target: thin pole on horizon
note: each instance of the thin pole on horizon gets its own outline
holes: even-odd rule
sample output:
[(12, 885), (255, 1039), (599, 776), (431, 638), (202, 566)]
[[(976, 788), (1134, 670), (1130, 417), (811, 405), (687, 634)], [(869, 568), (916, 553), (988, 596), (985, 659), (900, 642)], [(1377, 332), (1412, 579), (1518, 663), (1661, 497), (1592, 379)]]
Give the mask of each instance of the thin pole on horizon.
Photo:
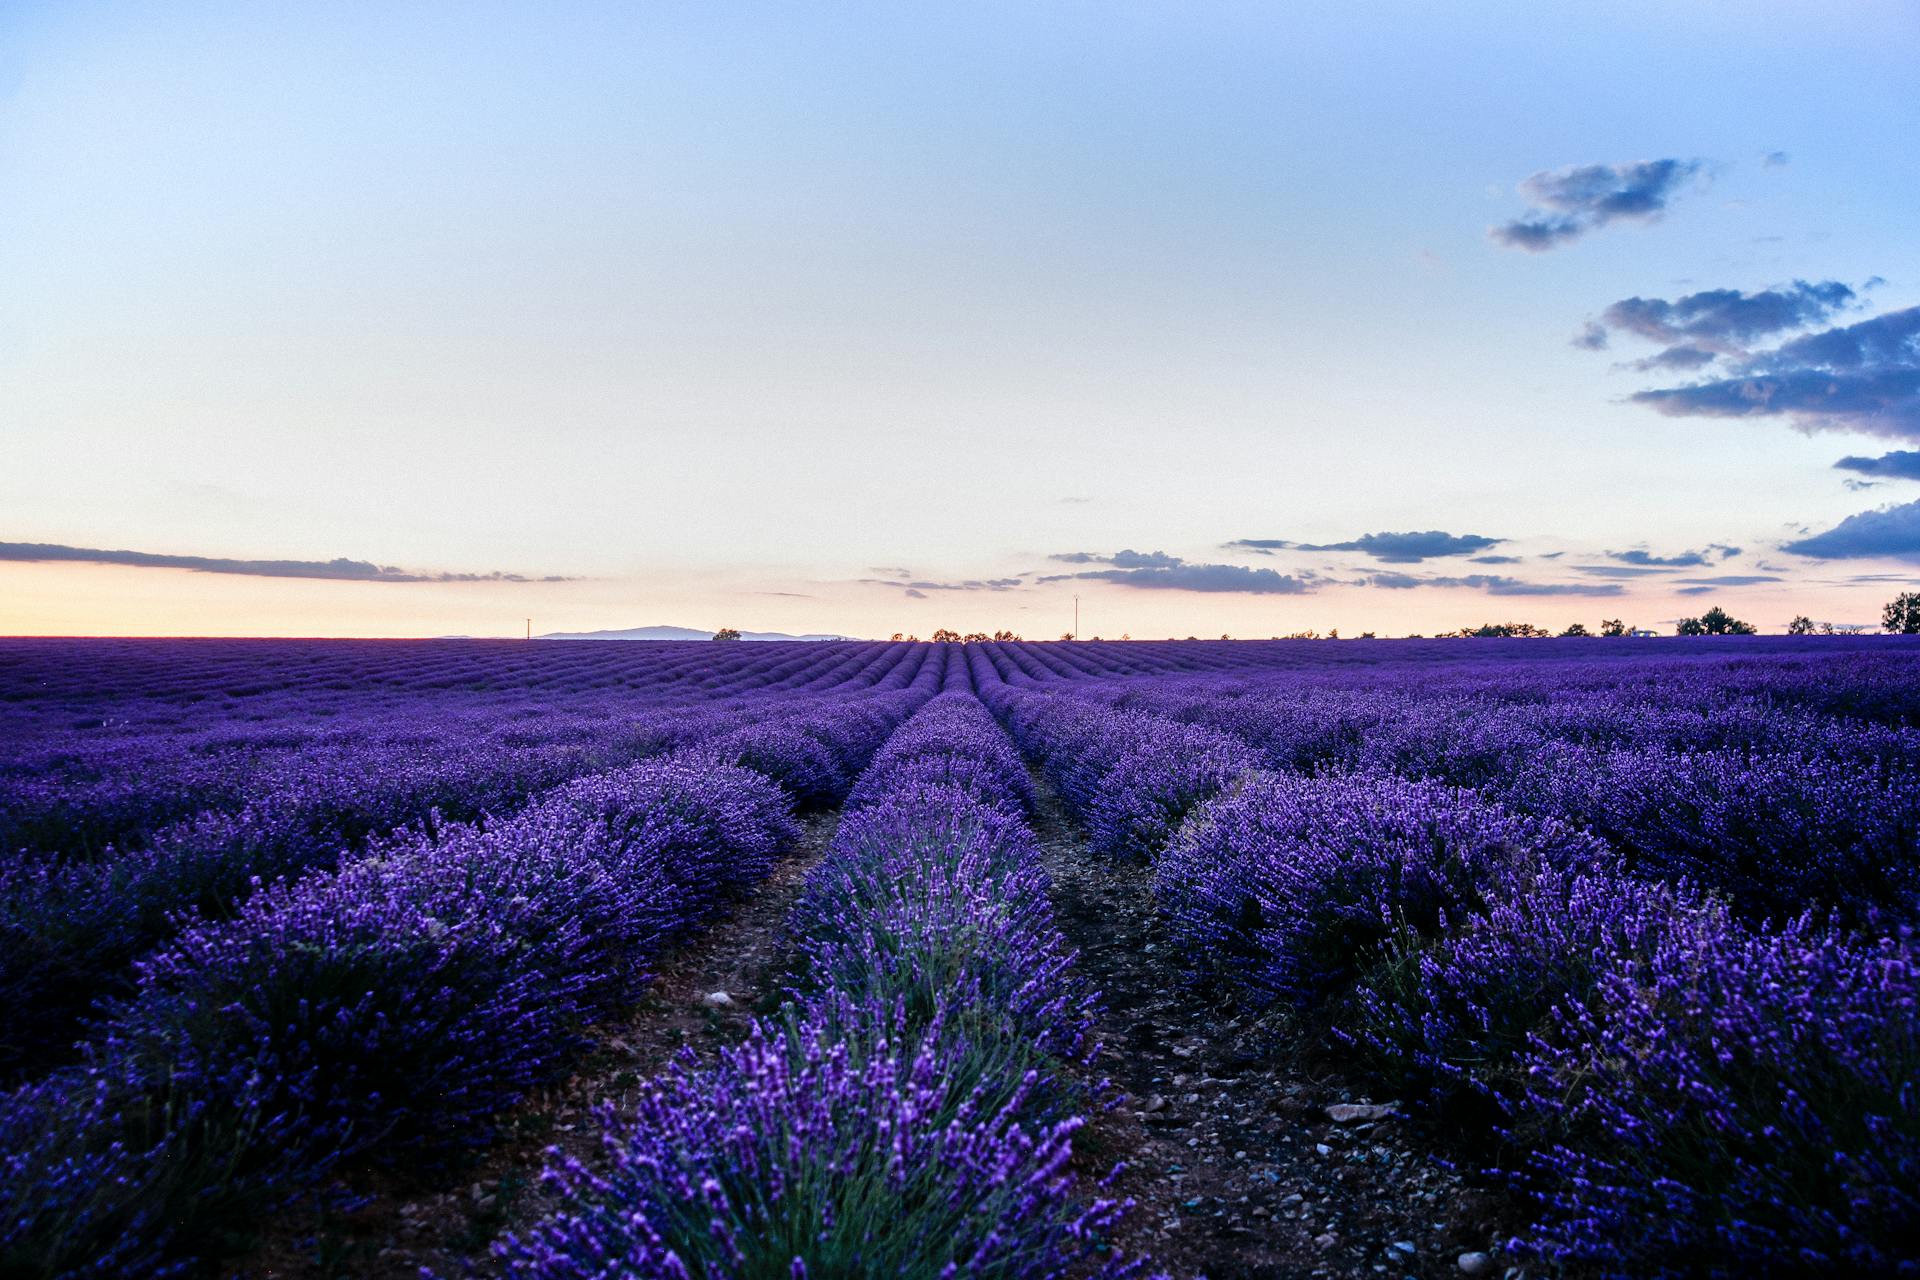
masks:
[(526, 638), (529, 642), (531, 639), (531, 621), (530, 617), (526, 619)]
[(1074, 614), (1073, 637), (1077, 641), (1080, 628), (1079, 611), (1079, 598), (1077, 594), (1073, 597), (1074, 601)]

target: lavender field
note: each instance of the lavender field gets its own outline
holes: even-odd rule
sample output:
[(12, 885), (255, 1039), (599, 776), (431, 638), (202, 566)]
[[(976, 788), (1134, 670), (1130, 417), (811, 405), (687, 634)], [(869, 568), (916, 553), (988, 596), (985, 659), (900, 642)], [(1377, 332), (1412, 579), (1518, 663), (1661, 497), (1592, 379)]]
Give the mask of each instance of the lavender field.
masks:
[(0, 640), (0, 1276), (778, 1277), (1895, 1275), (1920, 1273), (1920, 990), (1911, 929), (1920, 908), (1920, 643), (1897, 637), (1054, 643), (672, 643)]

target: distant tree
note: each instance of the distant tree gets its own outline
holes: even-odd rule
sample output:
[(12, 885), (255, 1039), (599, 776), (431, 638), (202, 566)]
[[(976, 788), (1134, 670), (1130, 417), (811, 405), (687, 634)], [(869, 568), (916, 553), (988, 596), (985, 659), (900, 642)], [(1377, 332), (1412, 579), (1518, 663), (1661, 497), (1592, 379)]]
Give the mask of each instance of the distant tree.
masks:
[(1551, 631), (1523, 621), (1484, 624), (1446, 634), (1450, 636), (1466, 638), (1541, 638), (1551, 636)]
[(894, 642), (900, 642), (905, 638), (902, 632), (896, 632), (891, 635), (890, 640)]
[(1724, 635), (1755, 635), (1757, 630), (1752, 624), (1734, 618), (1718, 606), (1714, 606), (1698, 617), (1681, 619), (1676, 625), (1676, 635), (1685, 636)]
[(1075, 638), (1072, 632), (1061, 633), (1060, 640), (1063, 641), (1073, 641)]
[(1020, 640), (1020, 636), (1010, 630), (998, 630), (993, 633), (992, 639), (997, 642), (1016, 642)]
[(1337, 640), (1340, 638), (1339, 632), (1337, 628), (1333, 628), (1328, 631), (1326, 639)]
[(1920, 634), (1920, 593), (1906, 592), (1899, 595), (1885, 606), (1882, 615), (1882, 626), (1885, 631), (1897, 634)]
[(990, 638), (985, 632), (975, 632), (973, 633), (968, 633), (963, 637), (963, 641), (968, 643), (979, 642), (985, 642)]
[(1805, 615), (1797, 615), (1788, 623), (1787, 634), (1795, 636), (1803, 636), (1816, 634), (1817, 629), (1813, 621)]
[(1563, 638), (1570, 637), (1589, 637), (1593, 634), (1581, 623), (1577, 621), (1571, 624), (1560, 634)]
[(933, 643), (957, 643), (962, 641), (962, 635), (952, 630), (943, 628), (935, 630), (930, 638)]
[(1230, 634), (1223, 633), (1220, 638), (1221, 640), (1226, 641), (1233, 639)]
[(1130, 641), (1131, 639), (1130, 633), (1123, 632), (1122, 636), (1119, 638), (1123, 641)]
[(1376, 639), (1376, 634), (1372, 631), (1363, 631), (1359, 638), (1364, 639)]
[(716, 641), (738, 641), (742, 638), (741, 633), (738, 629), (730, 628), (721, 628), (711, 638)]
[(1291, 633), (1284, 638), (1291, 640), (1316, 640), (1320, 638), (1318, 631), (1310, 629)]
[(1625, 637), (1630, 634), (1631, 628), (1618, 618), (1603, 620), (1601, 624), (1600, 636), (1606, 638), (1616, 638)]

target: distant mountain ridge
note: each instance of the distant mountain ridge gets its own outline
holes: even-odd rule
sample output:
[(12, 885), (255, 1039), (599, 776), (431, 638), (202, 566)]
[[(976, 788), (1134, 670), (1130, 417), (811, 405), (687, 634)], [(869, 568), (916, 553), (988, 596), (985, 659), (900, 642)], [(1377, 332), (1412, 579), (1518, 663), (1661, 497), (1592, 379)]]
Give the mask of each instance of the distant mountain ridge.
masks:
[[(714, 633), (710, 631), (676, 626), (650, 626), (643, 627), (576, 632), (543, 633), (539, 639), (568, 640), (658, 640), (674, 641), (711, 640)], [(786, 633), (743, 631), (740, 638), (745, 641), (794, 641), (821, 642), (853, 639), (845, 636), (824, 634), (795, 635)]]

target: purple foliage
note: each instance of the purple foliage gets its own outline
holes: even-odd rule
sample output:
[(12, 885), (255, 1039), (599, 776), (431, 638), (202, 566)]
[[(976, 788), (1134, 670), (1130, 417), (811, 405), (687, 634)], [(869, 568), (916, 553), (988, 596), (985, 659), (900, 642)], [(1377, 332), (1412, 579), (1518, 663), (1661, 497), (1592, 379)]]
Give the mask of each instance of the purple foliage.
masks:
[(992, 1098), (985, 1084), (969, 1084), (957, 1042), (939, 1033), (914, 1035), (892, 1019), (892, 1033), (860, 1043), (836, 1035), (851, 1019), (756, 1028), (749, 1040), (704, 1069), (684, 1061), (650, 1086), (629, 1114), (602, 1113), (604, 1159), (590, 1166), (568, 1157), (550, 1166), (545, 1178), (567, 1207), (501, 1246), (512, 1274), (534, 1280), (608, 1280), (629, 1276), (754, 1280), (807, 1276), (914, 1275), (1042, 1280), (1088, 1267), (1123, 1206), (1110, 1201), (1083, 1202), (1068, 1169), (1075, 1118), (1033, 1128), (1024, 1118), (1040, 1077), (1030, 1072), (1005, 1098)]
[(1540, 863), (1488, 886), (1485, 907), (1438, 936), (1395, 935), (1354, 993), (1348, 1041), (1373, 1054), (1372, 1069), (1397, 1092), (1431, 1101), (1436, 1119), (1455, 1129), (1481, 1123), (1537, 1136), (1549, 1124), (1527, 1101), (1523, 1059), (1538, 1035), (1563, 1008), (1585, 1004), (1601, 982), (1646, 971), (1661, 956), (1685, 949), (1703, 954), (1736, 927), (1723, 906), (1687, 889), (1634, 878), (1609, 869), (1572, 870)]
[(1637, 871), (1662, 878), (1685, 877), (1727, 893), (1739, 910), (1756, 917), (1784, 918), (1815, 902), (1838, 906), (1854, 917), (1885, 910), (1911, 920), (1920, 904), (1920, 775), (1826, 757), (1795, 754), (1757, 755), (1722, 750), (1686, 753), (1658, 749), (1608, 750), (1562, 746), (1541, 755), (1494, 788), (1512, 805), (1587, 826), (1626, 855)]
[[(264, 1202), (318, 1176), (349, 1152), (409, 1149), (426, 1158), (485, 1140), (487, 1118), (568, 1061), (588, 1023), (633, 993), (645, 959), (730, 889), (767, 870), (774, 847), (793, 833), (785, 797), (757, 773), (663, 761), (571, 786), (510, 821), (391, 844), (337, 872), (257, 892), (233, 920), (195, 925), (140, 965), (137, 991), (108, 1020), (91, 1064), (0, 1100), (0, 1127), (44, 1134), (39, 1162), (88, 1171), (117, 1149), (140, 1152), (157, 1188), (137, 1197), (155, 1204), (133, 1227), (134, 1205), (79, 1178), (52, 1187), (27, 1175), (0, 1186), (0, 1220), (20, 1237), (0, 1240), (0, 1258), (52, 1248), (40, 1233), (69, 1216), (67, 1198), (104, 1200), (98, 1221), (154, 1237), (125, 1244), (145, 1257), (175, 1225)], [(48, 1115), (84, 1113), (94, 1125), (56, 1131)], [(86, 1112), (80, 1100), (105, 1088), (111, 1103)]]
[(1487, 893), (1536, 866), (1595, 867), (1609, 860), (1600, 842), (1555, 823), (1514, 815), (1462, 790), (1387, 775), (1362, 773), (1304, 778), (1260, 774), (1201, 809), (1189, 820), (1155, 868), (1154, 890), (1184, 955), (1223, 971), (1260, 997), (1307, 1011), (1321, 1005), (1398, 939), (1437, 936), (1481, 908)]
[(1024, 1277), (1137, 1275), (1141, 1264), (1109, 1255), (1103, 1237), (1127, 1206), (1084, 1197), (1067, 1168), (1076, 1126), (1061, 1060), (1089, 1057), (1095, 998), (1069, 972), (1074, 957), (1054, 925), (1037, 848), (1020, 814), (1024, 769), (982, 706), (969, 695), (945, 694), (931, 702), (887, 743), (853, 792), (852, 809), (790, 918), (797, 954), (787, 1014), (708, 1067), (688, 1057), (651, 1085), (632, 1113), (603, 1112), (605, 1159), (593, 1165), (558, 1157), (545, 1175), (564, 1207), (498, 1247), (514, 1274), (551, 1280), (645, 1274), (735, 1280), (866, 1274)]
[(528, 1276), (1129, 1273), (1101, 1240), (1121, 1206), (1087, 1201), (1064, 1167), (1096, 1010), (1048, 909), (1024, 752), (1103, 851), (1150, 860), (1155, 896), (1195, 973), (1327, 1024), (1347, 1066), (1412, 1093), (1467, 1151), (1490, 1153), (1535, 1209), (1514, 1250), (1610, 1275), (1891, 1274), (1920, 1272), (1920, 1038), (1910, 937), (1920, 900), (1920, 652), (1900, 637), (1718, 640), (736, 645), (174, 641), (0, 641), (0, 1073), (45, 1071), (97, 1017), (79, 1061), (0, 1096), (0, 1274), (163, 1276), (204, 1255), (231, 1226), (353, 1164), (457, 1159), (524, 1090), (564, 1068), (597, 1019), (630, 999), (659, 948), (765, 875), (796, 830), (789, 809), (844, 804), (848, 815), (793, 915), (792, 1004), (742, 1048), (654, 1081), (637, 1113), (607, 1116), (607, 1165), (553, 1169), (563, 1210), (506, 1248)]
[(1534, 1154), (1526, 1182), (1544, 1211), (1523, 1246), (1545, 1256), (1580, 1261), (1615, 1276), (1908, 1274), (1920, 1269), (1914, 1229), (1920, 1213), (1920, 979), (1908, 934), (1868, 941), (1804, 917), (1777, 931), (1686, 934), (1638, 964), (1607, 969), (1588, 1000), (1565, 1003), (1522, 1065), (1533, 1084), (1528, 1101), (1569, 1137)]

